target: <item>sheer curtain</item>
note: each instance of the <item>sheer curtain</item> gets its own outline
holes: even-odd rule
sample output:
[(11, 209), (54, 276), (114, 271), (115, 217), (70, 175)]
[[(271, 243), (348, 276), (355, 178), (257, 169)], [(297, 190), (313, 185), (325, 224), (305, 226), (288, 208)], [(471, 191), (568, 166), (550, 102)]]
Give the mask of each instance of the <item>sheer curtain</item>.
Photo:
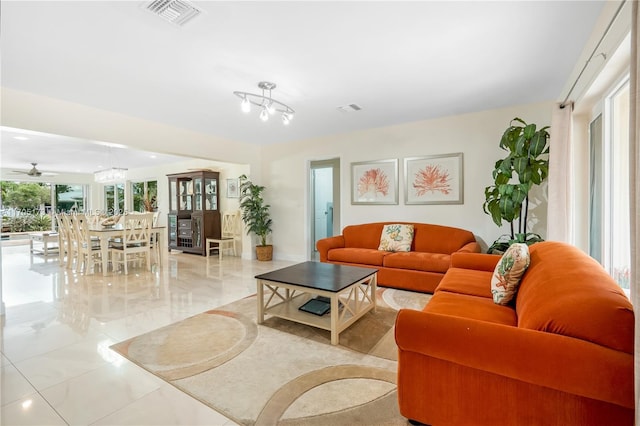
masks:
[(550, 134), (550, 146), (548, 190), (547, 240), (554, 240), (573, 243), (573, 232), (572, 225), (573, 209), (572, 196), (573, 192), (571, 159), (572, 119), (573, 103), (566, 103), (563, 108), (560, 103), (555, 106), (552, 115)]
[(640, 425), (640, 317), (639, 313), (640, 301), (640, 200), (640, 186), (638, 182), (640, 178), (640, 149), (638, 145), (640, 136), (640, 97), (638, 91), (640, 84), (640, 59), (638, 54), (639, 38), (638, 24), (640, 20), (638, 2), (634, 1), (632, 5), (632, 16), (630, 74), (630, 105), (629, 154), (630, 168), (629, 172), (630, 182), (630, 219), (631, 231), (630, 236), (631, 258), (630, 277), (631, 295), (635, 313), (635, 373), (636, 425)]

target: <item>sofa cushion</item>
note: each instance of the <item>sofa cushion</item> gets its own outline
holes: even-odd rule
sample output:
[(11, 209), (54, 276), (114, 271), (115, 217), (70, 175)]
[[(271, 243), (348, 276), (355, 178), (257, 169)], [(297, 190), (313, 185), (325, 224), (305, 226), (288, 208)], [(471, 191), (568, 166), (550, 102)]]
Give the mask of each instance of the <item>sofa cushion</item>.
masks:
[(494, 302), (500, 305), (506, 305), (514, 298), (521, 279), (530, 264), (530, 259), (528, 245), (521, 243), (515, 243), (508, 248), (496, 266), (493, 275), (491, 282), (491, 290)]
[(360, 248), (377, 249), (380, 242), (380, 237), (384, 224), (385, 223), (366, 223), (368, 224), (352, 225), (346, 226), (343, 230), (343, 232), (345, 247), (350, 248)]
[(338, 248), (336, 249), (332, 249), (328, 252), (327, 257), (329, 261), (355, 264), (359, 264), (377, 266), (383, 266), (383, 258), (389, 253), (375, 249), (355, 248)]
[(419, 252), (451, 254), (459, 249), (468, 243), (476, 241), (472, 232), (458, 228), (429, 224), (414, 223), (414, 243), (412, 249)]
[(383, 266), (391, 268), (408, 269), (420, 271), (437, 272), (444, 273), (449, 269), (451, 255), (435, 253), (409, 252), (398, 252), (396, 253), (391, 253), (384, 257)]
[(391, 252), (406, 252), (410, 251), (413, 239), (414, 232), (414, 228), (412, 224), (388, 224), (383, 226), (380, 238), (379, 250)]
[(447, 292), (445, 291), (437, 291), (422, 311), (426, 312), (459, 317), (488, 322), (511, 326), (517, 326), (517, 321), (516, 314), (514, 308), (497, 305), (489, 298)]
[(559, 334), (585, 340), (617, 350), (633, 354), (634, 336), (634, 314), (632, 305), (622, 290), (600, 265), (593, 259), (575, 247), (563, 243), (548, 241), (535, 244), (530, 247), (531, 264), (520, 285), (516, 301), (516, 308), (520, 327)]
[(482, 297), (491, 299), (492, 297), (490, 282), (493, 274), (492, 272), (477, 270), (458, 268), (450, 268), (438, 286), (436, 291), (445, 291)]

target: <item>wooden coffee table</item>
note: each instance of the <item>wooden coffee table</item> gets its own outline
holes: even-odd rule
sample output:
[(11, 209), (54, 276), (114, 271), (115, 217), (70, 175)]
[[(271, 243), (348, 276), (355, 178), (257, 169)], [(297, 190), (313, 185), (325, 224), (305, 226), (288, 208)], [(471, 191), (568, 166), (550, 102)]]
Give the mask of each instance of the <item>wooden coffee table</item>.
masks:
[[(309, 261), (256, 276), (257, 282), (257, 291), (258, 323), (263, 323), (266, 314), (331, 331), (331, 344), (337, 345), (339, 341), (339, 334), (369, 311), (376, 309), (377, 270), (373, 269)], [(314, 296), (323, 296), (330, 299), (330, 312), (321, 316), (298, 310), (301, 306)]]

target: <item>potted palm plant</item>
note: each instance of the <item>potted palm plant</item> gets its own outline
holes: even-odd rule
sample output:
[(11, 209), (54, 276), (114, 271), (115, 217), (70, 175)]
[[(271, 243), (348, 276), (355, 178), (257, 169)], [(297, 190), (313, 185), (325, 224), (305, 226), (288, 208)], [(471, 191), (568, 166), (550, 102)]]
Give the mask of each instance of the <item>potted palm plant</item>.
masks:
[(495, 223), (500, 227), (503, 220), (510, 224), (510, 234), (501, 236), (489, 249), (489, 253), (502, 253), (513, 243), (525, 243), (529, 245), (543, 240), (538, 234), (527, 232), (529, 203), (529, 192), (534, 185), (539, 185), (548, 177), (549, 162), (548, 158), (549, 152), (548, 142), (549, 138), (548, 126), (537, 129), (535, 124), (528, 124), (520, 118), (514, 118), (502, 136), (499, 147), (508, 152), (506, 157), (496, 162), (493, 172), (494, 184), (485, 189), (485, 202), (483, 206), (484, 212), (490, 215)]
[(242, 215), (242, 220), (247, 228), (247, 235), (254, 233), (259, 239), (260, 244), (256, 245), (256, 250), (257, 260), (264, 261), (272, 260), (273, 246), (267, 244), (267, 237), (272, 231), (272, 220), (270, 217), (270, 205), (266, 204), (262, 196), (265, 187), (252, 183), (244, 174), (239, 177), (240, 187), (240, 207)]

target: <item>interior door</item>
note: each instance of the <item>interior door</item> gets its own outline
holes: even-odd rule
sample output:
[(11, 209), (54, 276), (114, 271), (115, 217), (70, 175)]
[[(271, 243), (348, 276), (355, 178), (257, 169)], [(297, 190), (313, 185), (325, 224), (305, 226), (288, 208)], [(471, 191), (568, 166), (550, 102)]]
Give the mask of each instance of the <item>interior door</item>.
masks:
[(340, 232), (340, 226), (336, 218), (339, 218), (340, 192), (340, 167), (339, 158), (329, 160), (315, 161), (310, 162), (310, 216), (309, 220), (310, 228), (310, 258), (313, 260), (318, 260), (318, 256), (316, 248), (316, 243), (320, 239), (335, 235)]

